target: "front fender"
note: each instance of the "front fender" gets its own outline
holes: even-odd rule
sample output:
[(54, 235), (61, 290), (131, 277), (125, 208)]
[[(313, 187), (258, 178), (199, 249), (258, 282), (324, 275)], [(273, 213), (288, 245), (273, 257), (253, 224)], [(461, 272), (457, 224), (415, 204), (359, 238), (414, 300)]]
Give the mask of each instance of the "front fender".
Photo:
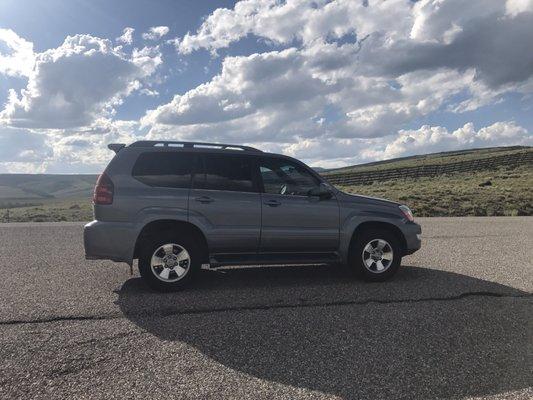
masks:
[(401, 231), (405, 221), (403, 217), (389, 208), (382, 208), (384, 209), (362, 210), (355, 210), (346, 215), (342, 220), (340, 228), (340, 236), (339, 253), (342, 263), (348, 263), (349, 248), (355, 231), (360, 225), (366, 222), (380, 222), (394, 225)]

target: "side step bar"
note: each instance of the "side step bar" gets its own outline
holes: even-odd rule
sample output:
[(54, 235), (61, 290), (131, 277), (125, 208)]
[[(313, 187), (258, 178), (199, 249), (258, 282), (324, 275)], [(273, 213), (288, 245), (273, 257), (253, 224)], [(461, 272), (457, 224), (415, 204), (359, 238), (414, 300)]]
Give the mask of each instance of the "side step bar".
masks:
[(280, 253), (258, 254), (215, 254), (210, 257), (209, 264), (203, 264), (201, 269), (215, 269), (228, 266), (245, 266), (268, 265), (291, 265), (314, 264), (325, 264), (338, 263), (340, 260), (338, 253), (307, 253), (303, 254), (299, 253)]

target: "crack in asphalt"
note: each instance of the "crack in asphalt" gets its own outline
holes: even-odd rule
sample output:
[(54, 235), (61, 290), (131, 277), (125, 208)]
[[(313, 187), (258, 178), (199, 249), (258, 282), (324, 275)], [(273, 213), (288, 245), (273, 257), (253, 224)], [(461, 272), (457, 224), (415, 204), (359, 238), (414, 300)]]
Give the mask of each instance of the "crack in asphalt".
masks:
[(78, 321), (103, 320), (118, 319), (123, 317), (116, 314), (106, 314), (108, 315), (82, 316), (58, 316), (54, 317), (44, 318), (25, 320), (14, 320), (0, 321), (0, 326), (5, 325), (32, 324), (36, 324), (57, 322), (68, 321)]
[(82, 345), (92, 345), (110, 341), (113, 341), (118, 339), (122, 339), (126, 337), (134, 336), (138, 336), (140, 334), (135, 332), (129, 331), (131, 332), (127, 332), (119, 333), (115, 335), (107, 336), (92, 338), (87, 340), (77, 341), (74, 344), (76, 347)]
[(46, 374), (47, 377), (53, 379), (63, 376), (78, 373), (85, 370), (89, 370), (99, 365), (112, 359), (112, 357), (99, 357), (95, 359), (90, 359), (85, 355), (81, 357), (66, 358), (62, 365), (60, 365), (49, 370)]
[(501, 238), (506, 237), (513, 237), (513, 235), (509, 234), (510, 235), (495, 234), (473, 235), (453, 235), (449, 234), (451, 235), (443, 235), (427, 236), (423, 235), (422, 238), (425, 239), (453, 239), (474, 238), (478, 238), (497, 237)]
[(307, 302), (304, 298), (297, 304), (254, 305), (212, 308), (188, 309), (177, 310), (172, 308), (134, 313), (110, 314), (86, 316), (58, 316), (47, 318), (24, 320), (14, 320), (0, 321), (0, 326), (26, 324), (37, 324), (58, 322), (79, 321), (91, 321), (119, 319), (133, 317), (149, 317), (162, 318), (172, 316), (205, 314), (229, 312), (271, 310), (278, 309), (323, 307), (378, 304), (393, 304), (418, 303), (436, 301), (454, 301), (472, 297), (515, 298), (528, 298), (533, 297), (533, 293), (529, 293), (521, 295), (513, 295), (484, 291), (474, 291), (472, 292), (466, 292), (455, 296), (441, 297), (431, 297), (416, 299), (396, 299), (384, 300), (378, 299), (337, 301), (327, 302)]

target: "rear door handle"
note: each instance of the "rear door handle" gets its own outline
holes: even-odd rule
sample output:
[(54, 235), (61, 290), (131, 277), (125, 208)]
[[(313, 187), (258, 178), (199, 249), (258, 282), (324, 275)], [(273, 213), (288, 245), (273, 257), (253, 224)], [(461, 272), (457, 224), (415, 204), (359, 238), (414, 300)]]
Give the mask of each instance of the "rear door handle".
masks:
[(264, 202), (264, 204), (269, 206), (272, 207), (276, 207), (282, 204), (280, 203), (282, 202), (280, 202), (276, 200), (268, 200)]
[(195, 201), (197, 201), (204, 204), (210, 203), (214, 201), (215, 200), (207, 196), (202, 196), (200, 197), (195, 198)]

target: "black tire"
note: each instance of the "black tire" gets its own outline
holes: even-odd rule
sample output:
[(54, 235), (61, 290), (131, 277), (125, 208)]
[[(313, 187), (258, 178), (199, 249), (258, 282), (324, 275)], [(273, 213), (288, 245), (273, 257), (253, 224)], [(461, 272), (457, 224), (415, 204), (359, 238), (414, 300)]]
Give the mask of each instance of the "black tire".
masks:
[[(349, 267), (353, 273), (367, 281), (376, 282), (386, 281), (396, 274), (401, 264), (402, 254), (402, 248), (398, 239), (392, 232), (382, 229), (374, 229), (370, 230), (366, 230), (355, 236), (353, 240), (354, 241), (350, 247)], [(388, 267), (382, 272), (375, 270), (376, 263), (372, 264), (374, 271), (368, 269), (363, 260), (363, 251), (367, 244), (379, 239), (386, 241), (392, 249), (392, 261)], [(367, 251), (364, 256), (369, 256)]]
[[(201, 252), (192, 237), (189, 236), (166, 233), (155, 237), (147, 238), (140, 249), (139, 264), (139, 272), (144, 281), (153, 289), (159, 291), (176, 291), (184, 288), (188, 286), (200, 269), (201, 265), (202, 256)], [(189, 253), (190, 261), (187, 273), (181, 278), (174, 282), (166, 282), (159, 279), (152, 270), (151, 265), (151, 259), (153, 254), (159, 247), (169, 243), (177, 244), (182, 247)]]

